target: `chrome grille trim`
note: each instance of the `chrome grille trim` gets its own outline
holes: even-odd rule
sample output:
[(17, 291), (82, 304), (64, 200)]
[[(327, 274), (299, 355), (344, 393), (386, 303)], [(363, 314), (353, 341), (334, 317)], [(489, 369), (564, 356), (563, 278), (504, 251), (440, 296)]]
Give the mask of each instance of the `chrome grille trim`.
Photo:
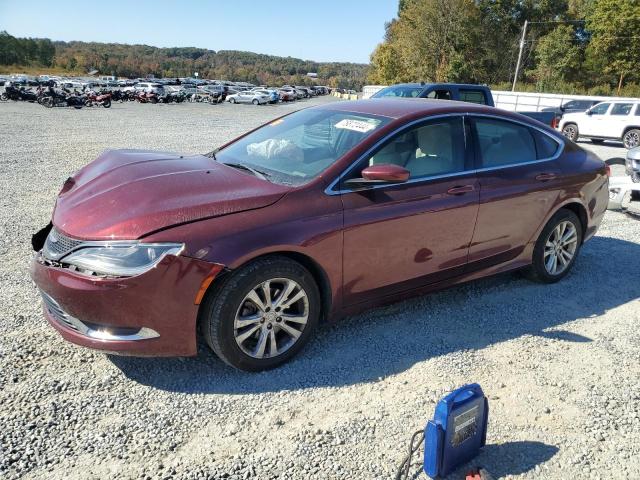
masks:
[(144, 327), (133, 333), (117, 334), (111, 333), (107, 327), (100, 329), (93, 325), (88, 325), (76, 318), (66, 313), (54, 299), (43, 291), (40, 291), (46, 311), (55, 321), (63, 326), (90, 338), (106, 341), (132, 341), (156, 338), (160, 336), (156, 331), (150, 328)]

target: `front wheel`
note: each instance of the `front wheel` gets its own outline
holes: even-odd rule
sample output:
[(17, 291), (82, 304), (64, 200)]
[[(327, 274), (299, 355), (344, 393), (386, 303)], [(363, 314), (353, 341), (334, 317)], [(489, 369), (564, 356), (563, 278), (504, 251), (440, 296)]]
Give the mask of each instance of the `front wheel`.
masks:
[(583, 232), (581, 222), (574, 212), (566, 209), (561, 209), (552, 217), (542, 231), (534, 248), (532, 263), (527, 275), (533, 280), (544, 283), (555, 283), (568, 274), (574, 264), (581, 245)]
[(624, 134), (623, 139), (623, 144), (625, 148), (630, 149), (636, 147), (640, 145), (640, 130), (636, 129), (631, 129)]
[(299, 352), (309, 340), (319, 321), (321, 308), (319, 291), (312, 275), (300, 264), (285, 257), (276, 256), (260, 259), (232, 273), (218, 285), (214, 284), (213, 291), (204, 303), (201, 314), (202, 333), (208, 344), (223, 361), (236, 368), (248, 371), (260, 371), (274, 368), (286, 362)]
[(259, 101), (256, 99), (255, 99), (251, 102), (255, 105), (259, 105)]
[(233, 98), (229, 99), (229, 102), (233, 104), (237, 103), (235, 102), (237, 101)]
[(110, 108), (111, 104), (111, 100), (110, 99), (103, 101), (103, 107), (106, 108)]
[(569, 123), (564, 126), (562, 130), (562, 134), (567, 138), (574, 142), (576, 142), (579, 136), (579, 133), (577, 125), (573, 123)]

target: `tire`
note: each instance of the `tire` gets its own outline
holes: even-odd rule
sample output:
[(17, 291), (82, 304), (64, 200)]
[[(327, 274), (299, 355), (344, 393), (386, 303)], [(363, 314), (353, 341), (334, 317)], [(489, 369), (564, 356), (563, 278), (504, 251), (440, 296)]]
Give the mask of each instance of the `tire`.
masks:
[(3, 92), (0, 96), (0, 100), (4, 101), (8, 101), (9, 99), (9, 98), (7, 94)]
[[(583, 226), (575, 213), (567, 209), (561, 209), (551, 218), (542, 231), (535, 245), (531, 265), (526, 273), (531, 280), (543, 283), (555, 283), (567, 275), (572, 268), (579, 253), (583, 236)], [(548, 243), (555, 243), (559, 232), (562, 238), (570, 235), (567, 241), (566, 248), (561, 249), (568, 253), (565, 254), (555, 254), (554, 247), (550, 247)], [(555, 255), (557, 259), (563, 258), (566, 263), (562, 265), (562, 260), (556, 260), (556, 266), (562, 268), (553, 273), (553, 262), (551, 257)], [(565, 255), (572, 251), (569, 260)], [(573, 230), (573, 236), (570, 231), (571, 226)]]
[[(288, 361), (301, 350), (311, 337), (319, 321), (321, 308), (320, 295), (313, 276), (300, 264), (285, 257), (273, 256), (259, 259), (233, 272), (214, 286), (203, 305), (200, 318), (203, 336), (210, 347), (224, 362), (238, 369), (255, 372), (275, 368)], [(283, 321), (277, 309), (277, 303), (287, 291), (287, 284), (293, 287), (283, 301), (294, 299), (301, 293), (305, 295), (281, 311), (289, 315), (296, 315), (297, 321)], [(263, 289), (267, 281), (273, 301), (268, 303)], [(242, 321), (239, 316), (254, 317), (244, 321), (246, 325), (238, 327), (236, 322)], [(257, 296), (264, 309), (250, 299), (249, 295)], [(276, 341), (276, 354), (272, 356), (272, 339)], [(291, 336), (292, 329), (298, 332)], [(306, 316), (306, 323), (300, 321)]]
[(235, 104), (236, 102), (235, 98), (230, 98), (229, 101), (229, 103)]
[(630, 149), (636, 147), (640, 145), (640, 129), (629, 129), (623, 136), (622, 140), (625, 148)]
[(256, 99), (255, 99), (252, 101), (253, 105), (259, 105), (259, 101)]
[(158, 103), (158, 99), (155, 97), (150, 97), (152, 98), (148, 101), (152, 104), (156, 104)]
[(602, 139), (590, 139), (591, 142), (595, 144), (601, 144), (605, 141)]
[(564, 126), (562, 130), (562, 134), (567, 138), (574, 142), (576, 142), (579, 136), (579, 132), (578, 127), (575, 123), (569, 123), (565, 125)]
[(111, 104), (111, 100), (109, 99), (103, 102), (103, 107), (106, 108), (110, 108)]

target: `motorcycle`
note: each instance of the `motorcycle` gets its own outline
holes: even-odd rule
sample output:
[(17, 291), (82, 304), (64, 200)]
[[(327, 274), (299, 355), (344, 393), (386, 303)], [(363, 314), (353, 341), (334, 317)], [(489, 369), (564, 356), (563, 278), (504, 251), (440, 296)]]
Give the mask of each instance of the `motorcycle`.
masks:
[(10, 85), (5, 87), (5, 90), (1, 96), (3, 100), (24, 101), (33, 102), (37, 102), (38, 98), (37, 94), (31, 90), (23, 89), (25, 87), (17, 88)]
[(141, 103), (150, 103), (154, 104), (158, 103), (159, 99), (157, 94), (152, 92), (139, 92), (136, 96), (136, 100)]
[(99, 94), (93, 91), (90, 91), (86, 93), (85, 106), (91, 107), (92, 106), (102, 106), (105, 108), (110, 108), (111, 104), (111, 93), (101, 93)]

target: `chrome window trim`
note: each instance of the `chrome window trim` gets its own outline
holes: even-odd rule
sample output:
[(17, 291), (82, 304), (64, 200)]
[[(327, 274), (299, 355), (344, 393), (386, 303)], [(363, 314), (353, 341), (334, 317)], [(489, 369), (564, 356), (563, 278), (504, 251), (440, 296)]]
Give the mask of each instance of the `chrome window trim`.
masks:
[[(474, 174), (489, 171), (547, 162), (556, 160), (560, 157), (564, 150), (565, 146), (564, 142), (545, 130), (539, 127), (520, 120), (508, 118), (499, 115), (480, 113), (451, 113), (431, 116), (412, 121), (396, 129), (377, 142), (365, 152), (361, 155), (325, 188), (324, 193), (328, 195), (337, 195), (378, 189), (383, 188), (389, 188), (416, 183), (455, 177), (462, 177), (470, 174)], [(345, 176), (360, 162), (369, 156), (379, 147), (388, 140), (403, 130), (411, 127), (417, 124), (426, 122), (432, 119), (444, 118), (461, 116), (464, 120), (471, 117), (483, 117), (506, 121), (522, 125), (528, 128), (532, 128), (546, 135), (558, 144), (556, 152), (552, 157), (531, 161), (491, 167), (485, 167), (439, 175), (421, 177), (409, 180), (405, 182), (367, 186), (355, 189), (337, 190), (332, 190), (340, 181)], [(466, 141), (466, 128), (464, 128), (465, 143)]]

